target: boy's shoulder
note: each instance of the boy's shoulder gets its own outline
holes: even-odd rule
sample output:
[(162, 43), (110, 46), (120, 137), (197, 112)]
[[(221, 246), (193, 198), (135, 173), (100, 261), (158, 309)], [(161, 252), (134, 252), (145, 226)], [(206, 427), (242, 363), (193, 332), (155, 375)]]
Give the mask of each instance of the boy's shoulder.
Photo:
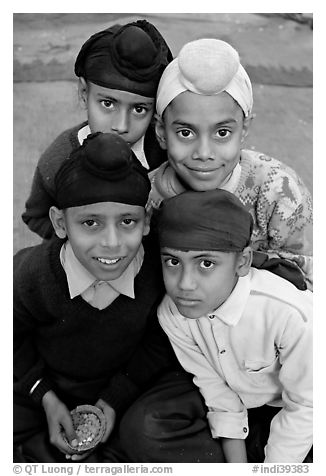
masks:
[(276, 178), (280, 176), (284, 177), (286, 176), (297, 182), (301, 182), (300, 178), (297, 174), (294, 169), (293, 169), (285, 163), (273, 157), (261, 152), (247, 149), (243, 149), (241, 152), (241, 156), (240, 163), (242, 168), (250, 174), (254, 173), (256, 175), (263, 179), (275, 177)]
[(14, 285), (20, 283), (32, 286), (39, 280), (50, 279), (50, 274), (51, 262), (53, 259), (59, 261), (59, 257), (62, 241), (54, 237), (52, 239), (35, 246), (24, 248), (20, 250), (14, 255), (13, 262), (13, 269)]
[(283, 162), (261, 152), (244, 149), (241, 152), (240, 166), (241, 164), (241, 174), (239, 186), (238, 188), (242, 188), (256, 190), (258, 186), (261, 193), (271, 199), (282, 196), (286, 197), (299, 203), (305, 200), (310, 200), (310, 194), (301, 177), (289, 166)]
[(67, 159), (72, 151), (79, 146), (78, 135), (79, 130), (86, 125), (86, 123), (82, 123), (64, 131), (59, 134), (54, 140), (46, 149), (42, 154), (37, 165), (39, 170), (42, 175), (47, 176), (53, 176), (64, 160)]
[(305, 322), (312, 319), (312, 292), (308, 290), (303, 291), (296, 288), (293, 284), (279, 276), (267, 270), (252, 268), (251, 267), (248, 278), (250, 281), (250, 295), (255, 296), (261, 296), (277, 303), (281, 303), (287, 306), (297, 310), (299, 314)]

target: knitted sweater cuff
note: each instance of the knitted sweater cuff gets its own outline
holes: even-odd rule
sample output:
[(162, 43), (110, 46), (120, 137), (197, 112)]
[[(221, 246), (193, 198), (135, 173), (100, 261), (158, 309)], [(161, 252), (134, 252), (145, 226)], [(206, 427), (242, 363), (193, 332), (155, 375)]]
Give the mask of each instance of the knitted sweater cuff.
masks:
[(45, 377), (44, 377), (35, 388), (30, 395), (33, 401), (37, 404), (41, 405), (42, 403), (42, 399), (46, 392), (47, 392), (52, 389), (53, 389), (53, 385), (50, 380)]
[(100, 393), (99, 397), (109, 404), (118, 414), (123, 412), (130, 404), (134, 402), (139, 395), (140, 391), (139, 387), (132, 382), (127, 376), (122, 374), (117, 374), (110, 380), (110, 384)]

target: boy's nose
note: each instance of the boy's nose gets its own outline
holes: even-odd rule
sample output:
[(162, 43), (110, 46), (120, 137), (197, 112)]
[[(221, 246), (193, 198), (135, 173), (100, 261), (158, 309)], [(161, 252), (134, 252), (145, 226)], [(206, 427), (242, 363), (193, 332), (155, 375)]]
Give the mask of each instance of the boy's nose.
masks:
[(128, 123), (129, 123), (128, 115), (127, 111), (121, 110), (116, 115), (114, 119), (111, 127), (113, 132), (115, 132), (119, 134), (127, 133), (129, 127)]
[(205, 161), (210, 159), (214, 159), (215, 158), (215, 154), (213, 146), (211, 142), (208, 138), (202, 138), (197, 142), (197, 146), (195, 149), (193, 156), (194, 159)]
[(196, 281), (193, 276), (193, 273), (189, 270), (183, 270), (182, 275), (181, 273), (180, 279), (178, 285), (179, 289), (183, 291), (192, 291), (196, 289), (197, 285)]
[(120, 242), (119, 235), (117, 231), (114, 227), (107, 227), (103, 232), (101, 238), (101, 244), (103, 247), (112, 248), (112, 249), (117, 248), (120, 246)]

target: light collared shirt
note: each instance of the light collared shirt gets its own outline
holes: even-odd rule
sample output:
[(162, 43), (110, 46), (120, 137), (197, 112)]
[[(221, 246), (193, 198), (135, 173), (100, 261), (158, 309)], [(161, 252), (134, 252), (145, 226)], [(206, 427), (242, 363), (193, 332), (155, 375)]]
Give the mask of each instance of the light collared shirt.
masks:
[(207, 416), (213, 438), (221, 437), (243, 439), (248, 435), (247, 409), (261, 406), (265, 404), (283, 407), (272, 420), (269, 438), (265, 450), (265, 462), (302, 462), (312, 445), (312, 295), (310, 291), (299, 291), (290, 283), (267, 271), (251, 268), (248, 276), (240, 277), (230, 296), (220, 307), (210, 314), (196, 319), (187, 318), (181, 315), (170, 297), (165, 296), (158, 310), (160, 324), (169, 337), (179, 361), (187, 371), (194, 375), (194, 381), (201, 391), (209, 410)]
[[(137, 158), (143, 166), (147, 169), (149, 169), (149, 166), (145, 156), (144, 149), (144, 136), (142, 136), (136, 143), (131, 146), (132, 151), (134, 152)], [(80, 145), (82, 145), (84, 141), (91, 132), (89, 125), (86, 125), (78, 131), (78, 138)]]
[[(76, 257), (68, 240), (62, 247), (60, 253), (60, 257), (61, 263), (66, 273), (69, 291), (71, 299), (79, 295), (86, 301), (92, 305), (92, 301), (94, 297), (96, 285), (102, 282), (97, 280), (80, 262)], [(134, 280), (142, 265), (144, 257), (144, 250), (142, 244), (135, 257), (119, 278), (110, 281), (106, 281), (107, 296), (105, 298), (106, 307), (110, 304), (121, 294), (123, 294), (134, 299)]]

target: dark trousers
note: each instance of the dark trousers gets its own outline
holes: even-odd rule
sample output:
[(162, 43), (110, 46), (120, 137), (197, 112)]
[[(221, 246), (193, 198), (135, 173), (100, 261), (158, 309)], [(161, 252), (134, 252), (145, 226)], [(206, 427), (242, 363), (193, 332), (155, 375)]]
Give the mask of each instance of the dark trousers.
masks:
[[(206, 417), (207, 409), (197, 387), (193, 384), (191, 375), (182, 370), (168, 373), (162, 377), (127, 410), (106, 443), (99, 446), (83, 463), (155, 463), (219, 463), (226, 462), (218, 439), (212, 438)], [(64, 455), (49, 443), (47, 423), (43, 409), (26, 398), (14, 398), (14, 462), (37, 462), (42, 463), (67, 462)], [(268, 439), (271, 420), (279, 409), (272, 407), (265, 406), (248, 410), (249, 434), (246, 440), (248, 462), (264, 462), (264, 448)], [(312, 453), (310, 452), (305, 462), (312, 462)]]
[[(130, 462), (185, 463), (219, 463), (226, 462), (218, 439), (212, 438), (206, 417), (207, 409), (197, 388), (192, 381), (192, 376), (182, 371), (168, 373), (152, 388), (141, 397), (131, 406), (122, 419), (120, 427), (120, 442)], [(263, 406), (263, 407), (248, 410), (249, 434), (245, 441), (247, 452), (248, 462), (264, 462), (264, 448), (268, 440), (271, 420), (280, 409), (275, 407)]]

